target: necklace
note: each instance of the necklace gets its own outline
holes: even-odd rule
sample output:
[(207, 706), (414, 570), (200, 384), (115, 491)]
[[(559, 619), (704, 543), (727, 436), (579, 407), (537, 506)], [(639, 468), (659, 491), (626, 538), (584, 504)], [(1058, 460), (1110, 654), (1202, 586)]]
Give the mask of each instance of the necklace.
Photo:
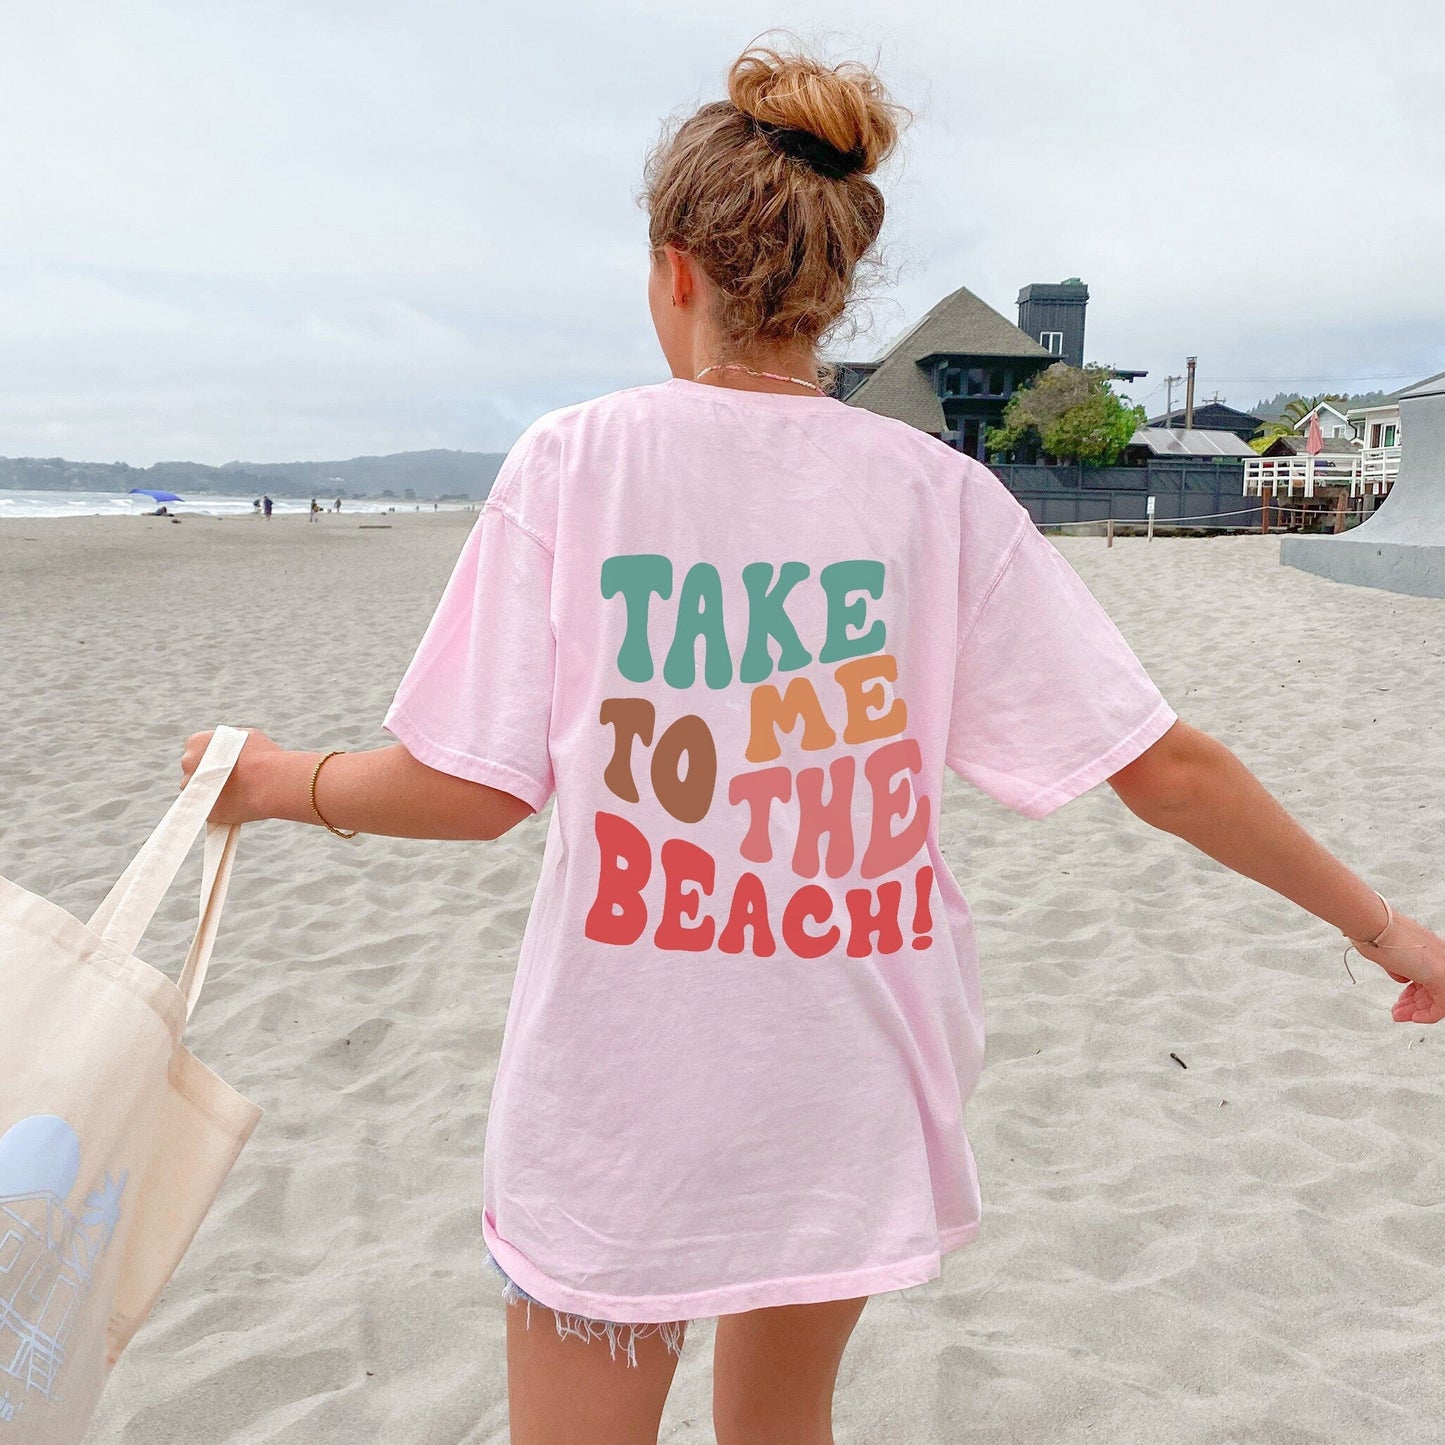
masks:
[(817, 383), (800, 378), (774, 373), (758, 371), (738, 363), (710, 365), (697, 374), (694, 380), (698, 380), (710, 371), (719, 370), (740, 370), (757, 377), (782, 381), (809, 387), (823, 395), (828, 395)]

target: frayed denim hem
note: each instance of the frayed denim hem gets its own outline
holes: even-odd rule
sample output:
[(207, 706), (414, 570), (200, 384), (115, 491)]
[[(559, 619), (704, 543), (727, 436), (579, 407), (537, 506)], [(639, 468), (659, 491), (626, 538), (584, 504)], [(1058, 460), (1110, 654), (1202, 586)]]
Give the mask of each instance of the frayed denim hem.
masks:
[[(579, 1315), (551, 1310), (560, 1338), (575, 1337), (582, 1340), (607, 1339), (611, 1358), (616, 1359), (620, 1347), (629, 1366), (637, 1366), (636, 1342), (656, 1333), (672, 1355), (680, 1357), (685, 1321), (636, 1324), (597, 1320)], [(532, 1306), (551, 1309), (528, 1294), (510, 1278), (488, 1250), (485, 1259), (503, 1280), (503, 1298), (508, 1307), (523, 1303), (526, 1307), (526, 1325), (530, 1328)]]

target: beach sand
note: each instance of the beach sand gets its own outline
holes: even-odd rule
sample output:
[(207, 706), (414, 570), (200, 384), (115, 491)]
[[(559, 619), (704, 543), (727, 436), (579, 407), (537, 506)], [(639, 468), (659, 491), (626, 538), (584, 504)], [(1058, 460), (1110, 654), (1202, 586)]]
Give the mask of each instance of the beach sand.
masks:
[[(1445, 1129), (1440, 1087), (1445, 1031), (1392, 1023), (1397, 984), (1353, 954), (1351, 987), (1334, 930), (1132, 817), (1104, 784), (1043, 822), (1028, 822), (951, 778), (941, 836), (979, 922), (988, 1030), (986, 1071), (967, 1114), (986, 1203), (980, 1238), (947, 1258), (941, 1280), (870, 1303), (843, 1363), (836, 1411), (839, 1442), (1433, 1443), (1445, 1435)], [(543, 819), (490, 844), (339, 838), (274, 821), (246, 828), (211, 978), (187, 1041), (267, 1113), (158, 1309), (115, 1370), (92, 1445), (208, 1445), (212, 1442), (504, 1442), (503, 1309), (479, 1239), (481, 1141), (517, 947), (540, 864)], [(286, 746), (364, 748), (392, 742), (379, 723), (473, 520), (468, 513), (377, 518), (77, 519), (0, 525), (0, 872), (85, 917), (172, 799), (185, 735), (220, 722), (263, 727)], [(1277, 538), (1061, 541), (1179, 714), (1232, 746), (1304, 824), (1407, 912), (1445, 927), (1445, 603), (1349, 587), (1279, 566)], [(692, 1327), (664, 1422), (665, 1442), (709, 1442), (710, 1322)], [(194, 909), (198, 848), (144, 949), (152, 963), (177, 969)]]

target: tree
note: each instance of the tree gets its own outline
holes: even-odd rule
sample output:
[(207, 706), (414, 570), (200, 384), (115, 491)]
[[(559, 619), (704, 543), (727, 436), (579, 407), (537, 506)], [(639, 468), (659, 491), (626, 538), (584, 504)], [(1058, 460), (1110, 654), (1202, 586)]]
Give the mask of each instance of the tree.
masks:
[(1145, 423), (1145, 409), (1131, 405), (1112, 391), (1110, 367), (1093, 364), (1078, 369), (1060, 361), (1050, 366), (1013, 394), (1005, 409), (1002, 424), (989, 430), (988, 445), (991, 452), (1009, 452), (1032, 440), (1046, 455), (1061, 460), (1101, 466), (1111, 465), (1121, 457), (1135, 431)]

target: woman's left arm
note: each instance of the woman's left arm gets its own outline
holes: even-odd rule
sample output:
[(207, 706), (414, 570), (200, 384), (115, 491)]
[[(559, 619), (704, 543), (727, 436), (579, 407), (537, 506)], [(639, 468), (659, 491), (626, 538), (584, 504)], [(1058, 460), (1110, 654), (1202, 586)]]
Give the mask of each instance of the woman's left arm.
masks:
[[(318, 777), (314, 769), (326, 753), (285, 750), (257, 729), (247, 729), (248, 736), (233, 770), (209, 817), (215, 823), (239, 824), (273, 818), (320, 826), (322, 817), (335, 829), (406, 838), (444, 840), (494, 840), (534, 812), (528, 803), (503, 791), (434, 769), (420, 762), (401, 744), (332, 756)], [(188, 737), (182, 759), (182, 787), (189, 780), (211, 737), (209, 730)], [(312, 806), (313, 776), (317, 801)]]
[(1180, 837), (1230, 869), (1258, 881), (1354, 939), (1359, 952), (1406, 986), (1391, 1012), (1397, 1022), (1433, 1024), (1445, 1020), (1445, 938), (1398, 911), (1379, 948), (1363, 941), (1379, 937), (1388, 920), (1376, 891), (1308, 833), (1224, 743), (1180, 720), (1143, 754), (1108, 779), (1125, 806), (1150, 825)]

